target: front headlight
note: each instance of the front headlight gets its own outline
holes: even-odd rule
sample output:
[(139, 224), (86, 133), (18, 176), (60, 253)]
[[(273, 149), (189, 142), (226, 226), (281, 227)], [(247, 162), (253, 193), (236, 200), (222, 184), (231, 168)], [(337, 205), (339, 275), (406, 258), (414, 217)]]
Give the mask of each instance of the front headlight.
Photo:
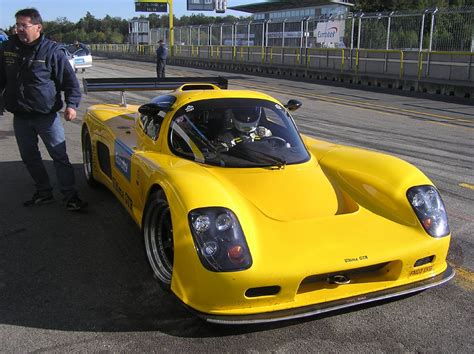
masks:
[(438, 191), (434, 186), (426, 185), (424, 186), (418, 186), (410, 188), (407, 192), (407, 197), (420, 222), (427, 233), (434, 237), (442, 237), (448, 235), (450, 232), (447, 215), (444, 204)]
[(194, 242), (200, 259), (204, 267), (211, 271), (219, 272), (244, 270), (249, 268), (252, 264), (252, 260), (246, 240), (239, 222), (236, 216), (231, 210), (221, 207), (207, 207), (192, 210), (188, 216), (189, 223)]

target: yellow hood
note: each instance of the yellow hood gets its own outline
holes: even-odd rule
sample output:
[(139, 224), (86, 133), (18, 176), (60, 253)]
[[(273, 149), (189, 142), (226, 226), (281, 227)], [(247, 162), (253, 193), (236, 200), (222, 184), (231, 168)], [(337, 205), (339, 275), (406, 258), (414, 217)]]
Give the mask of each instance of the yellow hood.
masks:
[(266, 169), (262, 168), (242, 169), (209, 168), (209, 172), (215, 176), (217, 180), (221, 181), (224, 187), (237, 193), (252, 204), (268, 217), (280, 221), (294, 221), (335, 215), (338, 209), (338, 203), (336, 193), (327, 178), (318, 165), (311, 161), (305, 164), (295, 165), (289, 165), (281, 169)]

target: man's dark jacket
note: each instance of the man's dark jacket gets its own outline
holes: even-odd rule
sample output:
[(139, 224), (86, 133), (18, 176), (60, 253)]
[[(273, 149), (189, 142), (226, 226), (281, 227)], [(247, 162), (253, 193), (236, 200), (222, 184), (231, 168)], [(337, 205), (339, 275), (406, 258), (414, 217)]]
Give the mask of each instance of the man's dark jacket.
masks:
[(73, 69), (64, 53), (59, 49), (57, 44), (41, 35), (39, 42), (33, 46), (27, 46), (21, 43), (17, 36), (14, 35), (0, 45), (0, 94), (2, 91), (5, 108), (16, 115), (24, 116), (35, 115), (52, 115), (59, 111), (63, 106), (61, 91), (64, 91), (66, 105), (75, 109), (79, 106), (81, 95), (79, 84)]
[(156, 50), (157, 60), (163, 60), (163, 61), (167, 59), (168, 50), (167, 49), (164, 45), (160, 45)]

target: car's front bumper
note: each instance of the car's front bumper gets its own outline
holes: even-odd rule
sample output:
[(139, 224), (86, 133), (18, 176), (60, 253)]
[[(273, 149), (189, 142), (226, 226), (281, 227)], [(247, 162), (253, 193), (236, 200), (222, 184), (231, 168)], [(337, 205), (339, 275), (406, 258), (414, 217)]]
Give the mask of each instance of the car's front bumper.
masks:
[(212, 315), (200, 312), (190, 308), (193, 313), (209, 322), (220, 324), (244, 324), (273, 322), (301, 318), (329, 312), (376, 301), (384, 300), (405, 295), (416, 292), (422, 291), (449, 281), (454, 276), (455, 272), (453, 268), (448, 265), (444, 272), (431, 278), (400, 286), (370, 293), (346, 298), (339, 300), (285, 310), (247, 315)]

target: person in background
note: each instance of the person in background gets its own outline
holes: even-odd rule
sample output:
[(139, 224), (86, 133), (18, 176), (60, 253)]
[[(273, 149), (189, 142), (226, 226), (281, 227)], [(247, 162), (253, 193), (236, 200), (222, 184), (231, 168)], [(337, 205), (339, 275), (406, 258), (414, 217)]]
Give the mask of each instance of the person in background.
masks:
[(80, 50), (82, 50), (86, 56), (90, 54), (90, 51), (87, 46), (82, 43), (81, 43), (77, 40), (76, 39), (73, 43), (75, 50), (72, 54), (76, 54), (74, 53)]
[(156, 51), (157, 59), (157, 64), (156, 69), (158, 78), (164, 78), (165, 76), (165, 71), (166, 61), (168, 53), (168, 50), (165, 45), (163, 41), (164, 40), (159, 40), (158, 43), (158, 47)]
[(64, 53), (58, 49), (58, 45), (45, 37), (42, 33), (42, 20), (38, 11), (32, 7), (18, 11), (15, 15), (16, 21), (16, 33), (0, 46), (0, 93), (7, 111), (13, 113), (13, 126), (21, 157), (35, 183), (36, 190), (31, 199), (24, 202), (25, 207), (52, 203), (54, 199), (49, 177), (44, 165), (38, 145), (38, 136), (41, 138), (49, 154), (53, 160), (57, 178), (67, 209), (74, 211), (81, 210), (88, 204), (80, 199), (76, 190), (74, 170), (67, 153), (64, 129), (58, 113), (63, 107), (61, 92), (64, 92), (66, 107), (64, 111), (64, 119), (69, 122), (75, 119), (81, 96), (80, 88), (75, 74)]

